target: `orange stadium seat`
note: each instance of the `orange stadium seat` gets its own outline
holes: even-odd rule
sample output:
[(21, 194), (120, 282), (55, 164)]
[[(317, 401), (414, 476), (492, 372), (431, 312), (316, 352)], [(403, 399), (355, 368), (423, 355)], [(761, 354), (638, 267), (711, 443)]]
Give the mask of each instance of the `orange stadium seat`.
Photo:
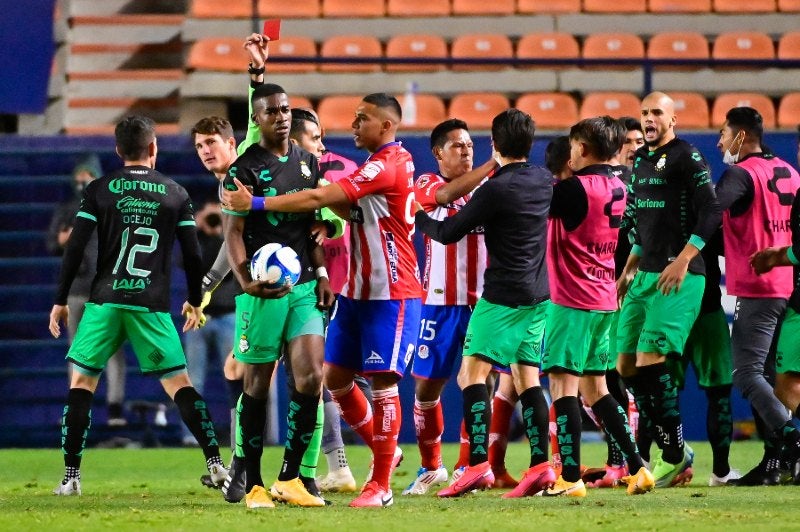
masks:
[(718, 95), (713, 104), (712, 113), (711, 126), (715, 128), (721, 127), (725, 120), (725, 115), (731, 108), (745, 106), (751, 107), (755, 109), (762, 115), (764, 128), (769, 129), (774, 128), (776, 121), (774, 104), (770, 98), (760, 93), (739, 92), (737, 93), (725, 93)]
[(403, 17), (449, 16), (451, 12), (450, 0), (387, 0), (387, 12), (388, 16)]
[(777, 120), (778, 127), (783, 128), (790, 128), (795, 129), (800, 123), (800, 92), (787, 93), (782, 97), (778, 107)]
[[(496, 34), (465, 34), (456, 38), (452, 43), (451, 56), (455, 59), (502, 58), (502, 59), (513, 59), (513, 47), (511, 41), (506, 35)], [(500, 70), (508, 67), (508, 65), (491, 65), (464, 64), (452, 66), (452, 70)]]
[(242, 46), (242, 38), (230, 38), (207, 38), (199, 40), (192, 44), (187, 60), (188, 69), (215, 71), (246, 72), (249, 56)]
[(518, 0), (516, 10), (520, 14), (549, 13), (579, 13), (581, 10), (581, 0)]
[(800, 12), (800, 0), (778, 0), (778, 10), (782, 12)]
[(775, 59), (775, 48), (771, 37), (765, 33), (753, 31), (732, 31), (718, 34), (714, 41), (712, 55), (713, 59)]
[(515, 0), (453, 0), (452, 11), (453, 15), (512, 15), (515, 11)]
[(289, 99), (291, 107), (294, 108), (313, 109), (314, 107), (310, 99), (304, 96), (292, 94), (293, 95), (289, 95)]
[(564, 93), (526, 93), (519, 97), (516, 102), (515, 107), (531, 115), (535, 122), (537, 129), (563, 129), (571, 127), (578, 121), (578, 108), (577, 103), (571, 95)]
[[(324, 58), (344, 58), (351, 57), (355, 58), (378, 57), (382, 55), (381, 43), (376, 37), (364, 35), (341, 35), (328, 38), (322, 44), (320, 56)], [(334, 72), (372, 72), (380, 70), (380, 65), (368, 63), (327, 63), (322, 62), (319, 67), (321, 71)]]
[(750, 13), (759, 12), (772, 12), (776, 11), (776, 0), (714, 0), (713, 7), (714, 11), (725, 13), (739, 13), (746, 12)]
[(403, 117), (402, 128), (405, 129), (430, 131), (437, 125), (446, 119), (447, 115), (444, 102), (438, 95), (430, 94), (415, 94), (416, 117), (413, 124), (408, 123), (409, 117), (406, 111), (405, 96), (401, 95), (396, 96), (399, 102), (400, 102), (403, 110)]
[(596, 92), (585, 95), (580, 107), (579, 115), (580, 119), (589, 118), (597, 116), (608, 115), (617, 118), (624, 116), (629, 116), (638, 117), (641, 111), (639, 98), (632, 93), (622, 92)]
[(195, 18), (246, 18), (252, 16), (252, 0), (194, 0), (191, 2), (190, 15)]
[(362, 100), (364, 96), (350, 95), (337, 95), (323, 98), (319, 103), (317, 107), (317, 111), (321, 123), (327, 131), (350, 131), (355, 115), (355, 111), (359, 104)]
[(293, 0), (289, 1), (281, 0), (258, 0), (258, 7), (259, 16), (266, 18), (314, 18), (319, 17), (321, 5), (320, 0)]
[(350, 18), (373, 17), (383, 17), (385, 14), (385, 9), (384, 0), (360, 0), (356, 1), (348, 0), (322, 0), (322, 13), (324, 17), (346, 17)]
[(464, 93), (454, 96), (451, 100), (448, 112), (449, 118), (458, 118), (465, 121), (471, 129), (490, 129), (493, 118), (501, 112), (509, 108), (510, 104), (508, 99), (504, 94), (498, 93)]
[(649, 0), (648, 5), (648, 11), (656, 13), (705, 13), (711, 11), (711, 0)]
[(705, 97), (699, 93), (687, 92), (670, 92), (669, 95), (674, 101), (675, 112), (677, 117), (677, 127), (679, 130), (688, 129), (707, 129), (709, 126), (710, 113), (708, 103)]
[[(583, 44), (583, 49), (582, 54), (585, 59), (642, 59), (645, 55), (645, 51), (644, 44), (641, 38), (637, 35), (630, 33), (610, 32), (612, 33), (598, 33), (587, 36)], [(602, 69), (629, 70), (636, 68), (635, 66), (621, 66), (617, 67), (610, 64), (597, 67)]]
[[(525, 35), (517, 42), (516, 57), (519, 59), (531, 59), (535, 58), (558, 59), (578, 59), (580, 54), (578, 42), (572, 34), (559, 32), (549, 32), (545, 33), (534, 33)], [(550, 65), (545, 68), (565, 68), (564, 66)], [(527, 68), (535, 67), (537, 65), (531, 65)]]
[(606, 0), (583, 0), (583, 11), (593, 13), (624, 13), (645, 12), (646, 4), (643, 0), (616, 0), (612, 1)]
[(791, 31), (793, 32), (788, 32), (782, 35), (778, 41), (777, 54), (778, 59), (800, 59), (800, 31)]
[[(386, 46), (386, 58), (447, 58), (447, 45), (443, 38), (437, 35), (429, 34), (409, 34), (407, 35), (396, 35), (390, 38)], [(385, 71), (437, 71), (445, 68), (444, 63), (404, 63), (402, 64), (386, 64)]]
[[(702, 34), (695, 32), (675, 32), (669, 31), (656, 34), (651, 37), (647, 46), (647, 57), (653, 59), (707, 60), (710, 56), (709, 42)], [(668, 66), (658, 66), (659, 69), (678, 70), (697, 70), (702, 66), (682, 65), (670, 65)]]
[[(299, 57), (316, 58), (317, 54), (316, 43), (310, 37), (287, 36), (283, 36), (278, 41), (269, 43), (269, 49), (270, 59), (281, 57)], [(268, 61), (268, 68), (269, 72), (291, 73), (300, 72), (308, 72), (316, 69), (316, 63), (281, 63)]]

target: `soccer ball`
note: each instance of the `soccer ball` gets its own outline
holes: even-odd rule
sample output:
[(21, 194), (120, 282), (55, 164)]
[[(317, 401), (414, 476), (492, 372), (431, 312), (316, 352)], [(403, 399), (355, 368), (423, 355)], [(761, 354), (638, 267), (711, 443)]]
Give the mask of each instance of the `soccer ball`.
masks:
[(276, 287), (291, 286), (299, 279), (301, 272), (301, 266), (298, 256), (292, 248), (275, 243), (269, 243), (257, 250), (251, 260), (251, 276), (253, 280), (266, 282)]

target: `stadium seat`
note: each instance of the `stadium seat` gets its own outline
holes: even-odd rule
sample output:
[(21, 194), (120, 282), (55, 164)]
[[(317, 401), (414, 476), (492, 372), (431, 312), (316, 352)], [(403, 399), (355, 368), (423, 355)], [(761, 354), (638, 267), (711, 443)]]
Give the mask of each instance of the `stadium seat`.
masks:
[(714, 11), (724, 13), (739, 13), (772, 12), (776, 11), (776, 0), (714, 0), (713, 5)]
[(791, 31), (793, 32), (788, 32), (782, 35), (778, 41), (777, 54), (778, 59), (788, 59), (795, 60), (800, 59), (800, 31)]
[(578, 108), (577, 103), (571, 95), (564, 93), (527, 93), (520, 96), (515, 103), (515, 107), (531, 115), (535, 122), (537, 129), (565, 129), (570, 127), (578, 121)]
[(775, 51), (774, 44), (771, 37), (765, 33), (753, 31), (732, 31), (718, 34), (714, 41), (712, 55), (713, 59), (762, 59), (769, 60), (775, 58)]
[[(583, 44), (582, 56), (586, 59), (643, 59), (645, 55), (644, 43), (640, 37), (632, 33), (610, 32), (612, 33), (597, 33), (587, 36)], [(616, 66), (612, 63), (594, 67), (605, 70), (633, 70), (636, 66)]]
[(458, 118), (465, 121), (471, 129), (490, 129), (493, 118), (501, 112), (509, 108), (510, 104), (508, 99), (504, 94), (498, 93), (464, 93), (456, 95), (452, 99), (448, 111), (449, 118)]
[(327, 132), (338, 131), (336, 132), (351, 131), (356, 109), (364, 96), (348, 95), (338, 95), (323, 98), (318, 104), (317, 111), (321, 123)]
[(314, 71), (316, 68), (316, 63), (281, 63), (272, 61), (271, 58), (286, 57), (298, 57), (317, 58), (317, 53), (316, 44), (310, 37), (283, 36), (277, 41), (271, 42), (269, 46), (270, 59), (267, 64), (268, 72), (285, 73), (290, 73)]
[(191, 0), (190, 16), (196, 18), (246, 18), (252, 16), (252, 0)]
[[(506, 35), (496, 34), (466, 34), (458, 37), (452, 42), (451, 56), (455, 59), (467, 59), (490, 58), (513, 59), (513, 47), (511, 41)], [(485, 70), (500, 70), (510, 67), (506, 64), (453, 64), (452, 70), (468, 71)]]
[(622, 92), (596, 92), (585, 95), (580, 107), (579, 119), (589, 118), (597, 116), (609, 115), (615, 118), (626, 116), (638, 117), (641, 112), (640, 101), (638, 97), (632, 93)]
[[(386, 58), (447, 58), (447, 45), (443, 38), (437, 35), (429, 34), (409, 34), (407, 35), (396, 35), (390, 38), (386, 46)], [(397, 64), (386, 64), (385, 71), (433, 71), (445, 69), (445, 63), (399, 63)]]
[(310, 99), (304, 96), (294, 95), (296, 94), (290, 94), (289, 97), (290, 104), (292, 108), (296, 108), (313, 109), (314, 107)]
[(677, 127), (679, 130), (690, 129), (708, 129), (710, 116), (708, 103), (705, 97), (699, 93), (687, 92), (670, 92), (669, 95), (674, 101), (675, 112), (677, 117)]
[(725, 115), (731, 108), (743, 106), (751, 107), (759, 111), (763, 119), (763, 124), (765, 129), (771, 129), (775, 127), (775, 110), (774, 105), (771, 99), (763, 94), (757, 93), (740, 92), (738, 93), (726, 93), (718, 95), (713, 104), (712, 111), (711, 127), (717, 128), (722, 126), (725, 120)]
[(711, 11), (711, 0), (649, 0), (648, 5), (648, 11), (655, 13), (706, 13)]
[(418, 17), (441, 16), (449, 16), (451, 12), (450, 0), (387, 0), (387, 12), (388, 16), (401, 17)]
[(243, 40), (239, 38), (229, 37), (231, 38), (207, 38), (199, 40), (192, 44), (187, 60), (187, 68), (197, 70), (236, 72), (245, 73), (250, 55), (242, 47)]
[(452, 11), (453, 15), (513, 15), (515, 11), (515, 0), (453, 0)]
[[(546, 33), (534, 33), (525, 35), (518, 41), (516, 51), (516, 57), (519, 59), (531, 59), (535, 58), (556, 59), (578, 59), (580, 54), (578, 42), (572, 34), (559, 32), (548, 32)], [(548, 65), (545, 68), (556, 69), (566, 68), (566, 66)], [(538, 65), (533, 65), (519, 66), (522, 68), (533, 68)]]
[(516, 10), (518, 14), (558, 13), (579, 13), (581, 10), (581, 0), (518, 0)]
[(624, 13), (645, 12), (646, 4), (643, 0), (616, 0), (612, 1), (606, 0), (583, 0), (583, 11), (589, 13)]
[(265, 18), (317, 18), (320, 14), (320, 0), (293, 0), (289, 1), (281, 0), (258, 0), (258, 8), (259, 16)]
[(355, 2), (351, 0), (322, 0), (322, 13), (324, 17), (360, 18), (365, 17), (383, 17), (385, 14), (385, 9), (384, 0), (359, 0)]
[[(375, 36), (359, 35), (341, 35), (328, 38), (323, 42), (320, 54), (321, 58), (344, 58), (351, 57), (356, 58), (381, 57), (382, 51), (380, 42)], [(333, 72), (372, 72), (380, 70), (380, 65), (376, 63), (330, 63), (320, 62), (320, 71)]]
[(800, 12), (800, 0), (778, 0), (778, 10), (782, 12)]
[(779, 104), (777, 116), (777, 123), (778, 127), (795, 129), (800, 123), (800, 92), (794, 92), (783, 95)]
[[(695, 32), (673, 32), (669, 31), (656, 34), (651, 37), (647, 46), (647, 58), (653, 59), (706, 60), (710, 57), (709, 42), (702, 34)], [(701, 67), (688, 65), (676, 66), (671, 65), (667, 66), (659, 66), (660, 69), (683, 70), (699, 69)]]
[(403, 110), (403, 120), (401, 128), (411, 130), (423, 130), (428, 132), (447, 118), (446, 108), (444, 102), (438, 95), (430, 94), (416, 94), (415, 99), (416, 115), (413, 123), (409, 122), (410, 116), (407, 110), (404, 95), (398, 95), (397, 98), (400, 103)]

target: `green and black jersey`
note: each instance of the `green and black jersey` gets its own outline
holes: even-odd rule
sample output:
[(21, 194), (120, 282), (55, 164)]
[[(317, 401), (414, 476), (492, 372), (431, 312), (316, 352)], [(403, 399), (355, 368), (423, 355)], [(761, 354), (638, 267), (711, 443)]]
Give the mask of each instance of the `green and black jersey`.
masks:
[[(719, 227), (722, 219), (721, 210), (715, 194), (708, 165), (698, 150), (683, 140), (677, 138), (652, 151), (646, 146), (640, 148), (635, 155), (624, 225), (631, 228), (635, 252), (640, 256), (639, 270), (649, 272), (660, 272), (677, 257), (688, 242), (702, 249)], [(704, 261), (699, 253), (690, 263), (689, 271), (699, 274), (705, 274)]]
[[(237, 178), (242, 184), (251, 189), (253, 196), (271, 197), (316, 188), (321, 176), (317, 159), (310, 153), (290, 142), (288, 154), (280, 158), (256, 143), (248, 147), (237, 159), (230, 168), (223, 185), (235, 191), (236, 187), (232, 178)], [(246, 216), (243, 234), (246, 255), (249, 260), (258, 249), (268, 243), (278, 243), (292, 248), (301, 260), (302, 272), (297, 285), (314, 279), (314, 271), (310, 259), (311, 242), (310, 229), (316, 218), (315, 212), (299, 213), (287, 213), (268, 211), (258, 211), (238, 212), (222, 209), (227, 214), (238, 216)]]
[(89, 184), (85, 191), (70, 241), (65, 252), (56, 303), (63, 305), (80, 262), (80, 253), (96, 227), (98, 238), (97, 273), (92, 284), (90, 301), (99, 304), (109, 304), (140, 310), (165, 312), (169, 310), (173, 248), (176, 236), (180, 242), (185, 261), (190, 303), (199, 307), (202, 270), (200, 253), (190, 197), (184, 188), (160, 173), (144, 166), (127, 166)]

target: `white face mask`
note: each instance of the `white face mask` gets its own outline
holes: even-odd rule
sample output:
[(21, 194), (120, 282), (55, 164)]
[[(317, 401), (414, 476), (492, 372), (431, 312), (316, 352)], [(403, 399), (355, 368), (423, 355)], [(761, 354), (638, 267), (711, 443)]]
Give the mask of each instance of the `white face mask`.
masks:
[(733, 165), (737, 163), (739, 159), (742, 144), (744, 139), (744, 135), (741, 136), (741, 140), (739, 143), (739, 147), (736, 154), (734, 156), (729, 149), (735, 144), (737, 139), (743, 131), (740, 131), (732, 141), (730, 146), (725, 151), (723, 155), (723, 163), (727, 165)]

